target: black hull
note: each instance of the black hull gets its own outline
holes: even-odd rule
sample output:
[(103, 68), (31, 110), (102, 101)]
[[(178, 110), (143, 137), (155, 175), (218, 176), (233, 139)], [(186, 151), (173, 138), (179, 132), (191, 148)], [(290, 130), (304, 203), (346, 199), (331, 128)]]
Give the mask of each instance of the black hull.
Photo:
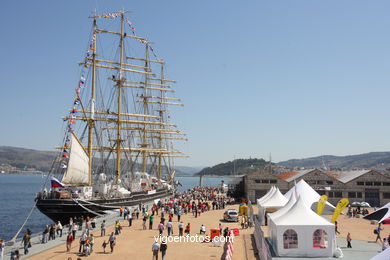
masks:
[(173, 192), (165, 189), (158, 190), (153, 194), (149, 194), (142, 192), (132, 194), (130, 197), (122, 198), (116, 198), (104, 200), (88, 200), (88, 201), (72, 199), (38, 199), (36, 206), (40, 211), (55, 222), (59, 221), (63, 224), (69, 223), (70, 218), (79, 217), (95, 217), (99, 215), (104, 215), (107, 210), (117, 209), (120, 207), (126, 207), (137, 206), (141, 203), (147, 203), (157, 199), (169, 198), (173, 196)]

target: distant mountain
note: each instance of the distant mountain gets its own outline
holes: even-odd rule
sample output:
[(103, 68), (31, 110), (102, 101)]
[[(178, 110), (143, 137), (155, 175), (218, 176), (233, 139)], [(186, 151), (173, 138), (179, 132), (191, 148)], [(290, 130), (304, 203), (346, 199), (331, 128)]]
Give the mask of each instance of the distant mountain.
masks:
[(4, 164), (5, 165), (10, 165), (17, 168), (17, 169), (22, 170), (29, 168), (33, 168), (37, 170), (46, 172), (50, 170), (52, 162), (54, 158), (55, 152), (49, 151), (41, 151), (29, 149), (15, 147), (5, 146), (0, 146), (0, 165)]
[(328, 168), (350, 169), (353, 168), (378, 168), (383, 169), (390, 168), (390, 152), (372, 152), (368, 153), (355, 155), (341, 156), (326, 155), (314, 157), (303, 159), (293, 159), (277, 163), (278, 165), (288, 167), (294, 167), (317, 168), (322, 168), (324, 165)]
[(262, 159), (237, 159), (236, 160), (218, 164), (214, 166), (205, 168), (200, 171), (196, 174), (197, 176), (202, 175), (216, 175), (220, 176), (225, 175), (239, 175), (246, 174), (250, 172), (262, 169), (270, 163)]
[[(15, 167), (11, 169), (13, 172), (20, 171), (28, 169), (34, 169), (39, 171), (48, 172), (50, 169), (54, 158), (57, 152), (53, 151), (42, 151), (30, 149), (16, 147), (4, 146), (0, 146), (0, 168), (3, 169), (4, 168), (6, 172), (12, 172), (6, 170), (11, 168), (7, 166)], [(176, 171), (176, 175), (181, 176), (185, 176), (192, 175), (199, 171), (203, 168), (201, 167), (175, 166)], [(1, 167), (3, 164), (3, 168)], [(114, 162), (111, 163), (114, 164)]]
[(204, 167), (198, 167), (180, 166), (175, 166), (176, 174), (178, 176), (189, 176), (193, 175), (201, 170)]

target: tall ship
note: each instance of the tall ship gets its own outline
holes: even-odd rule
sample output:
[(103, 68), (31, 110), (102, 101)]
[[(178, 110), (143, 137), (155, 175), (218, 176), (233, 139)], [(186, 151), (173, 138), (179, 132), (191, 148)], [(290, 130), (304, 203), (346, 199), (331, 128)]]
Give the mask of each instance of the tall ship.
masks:
[(71, 217), (99, 216), (110, 210), (156, 202), (171, 198), (175, 192), (174, 169), (174, 157), (187, 157), (174, 148), (174, 142), (186, 140), (186, 136), (171, 121), (170, 106), (183, 106), (180, 99), (173, 96), (174, 92), (173, 86), (175, 81), (166, 77), (165, 61), (158, 56), (149, 40), (136, 34), (135, 25), (128, 19), (125, 10), (113, 13), (91, 16), (92, 28), (86, 50), (84, 59), (80, 64), (80, 76), (75, 89), (75, 93), (69, 110), (64, 118), (64, 137), (49, 175), (51, 179), (51, 187), (44, 188), (36, 197), (36, 207), (54, 221), (68, 222)]

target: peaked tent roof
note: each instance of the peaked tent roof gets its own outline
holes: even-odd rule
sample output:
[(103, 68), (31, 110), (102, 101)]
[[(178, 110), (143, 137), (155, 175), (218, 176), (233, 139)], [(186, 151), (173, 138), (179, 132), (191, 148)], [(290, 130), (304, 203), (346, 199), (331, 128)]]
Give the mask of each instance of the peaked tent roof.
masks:
[(275, 186), (272, 186), (270, 190), (262, 197), (257, 200), (257, 204), (259, 204), (267, 199), (271, 196), (272, 196), (273, 192), (277, 189), (276, 188)]
[(377, 255), (372, 258), (369, 259), (371, 260), (389, 260), (390, 258), (390, 248), (387, 248), (387, 249), (383, 251)]
[(333, 226), (333, 224), (317, 214), (309, 208), (303, 198), (304, 197), (299, 197), (293, 206), (284, 214), (279, 217), (272, 219), (276, 226), (314, 226), (312, 225), (319, 226)]
[(271, 213), (268, 213), (268, 217), (272, 218), (273, 219), (283, 215), (288, 212), (295, 203), (296, 203), (297, 199), (295, 193), (296, 192), (293, 192), (289, 200), (285, 206), (284, 206), (275, 212)]
[(390, 203), (388, 203), (382, 207), (374, 212), (365, 216), (364, 215), (364, 219), (371, 220), (377, 220), (379, 223), (383, 221), (384, 219), (389, 218), (390, 218)]
[[(308, 184), (302, 179), (292, 187), (284, 196), (288, 199), (290, 198), (291, 194), (295, 191), (296, 191), (296, 195), (302, 198), (309, 207), (311, 207), (313, 203), (318, 202), (321, 196)], [(332, 204), (327, 201), (326, 204), (334, 208)]]
[(264, 200), (259, 203), (260, 206), (263, 207), (283, 207), (288, 202), (288, 198), (287, 200), (280, 191), (279, 188), (276, 188), (276, 189), (272, 194), (271, 196)]

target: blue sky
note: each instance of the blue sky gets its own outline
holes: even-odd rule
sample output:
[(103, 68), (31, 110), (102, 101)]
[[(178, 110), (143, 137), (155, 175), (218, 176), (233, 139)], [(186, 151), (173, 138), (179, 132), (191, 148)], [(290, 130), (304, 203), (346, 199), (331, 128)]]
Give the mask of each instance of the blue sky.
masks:
[(328, 154), (341, 155), (390, 150), (390, 16), (390, 1), (255, 1), (205, 0), (193, 1), (177, 0), (151, 1), (18, 1), (2, 0), (0, 4), (1, 13), (0, 20), (0, 108), (1, 113), (0, 144), (47, 150), (59, 144), (62, 136), (62, 121), (60, 117), (65, 115), (73, 96), (74, 88), (79, 76), (78, 62), (82, 60), (89, 37), (91, 21), (87, 18), (95, 7), (100, 14), (123, 9), (132, 11), (128, 18), (135, 24), (137, 33), (151, 39), (158, 54), (167, 61), (169, 77), (178, 80), (176, 95), (183, 99), (186, 106), (175, 110), (175, 121), (188, 135), (189, 141), (179, 147), (191, 158), (178, 160), (178, 165), (206, 166), (237, 158), (260, 157), (268, 158), (271, 152), (274, 161)]

